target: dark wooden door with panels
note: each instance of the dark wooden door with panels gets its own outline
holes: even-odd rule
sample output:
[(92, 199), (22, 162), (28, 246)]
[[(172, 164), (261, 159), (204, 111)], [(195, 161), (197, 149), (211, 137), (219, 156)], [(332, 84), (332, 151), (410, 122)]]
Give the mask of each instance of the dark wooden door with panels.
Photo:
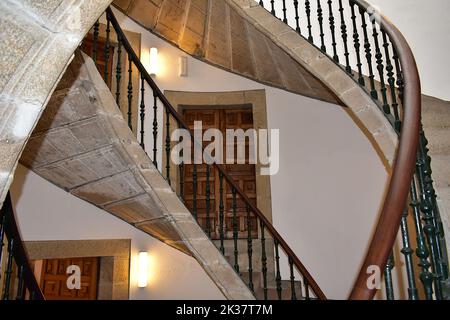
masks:
[[(223, 106), (193, 107), (183, 107), (183, 117), (190, 129), (194, 130), (194, 121), (201, 121), (203, 133), (209, 129), (218, 129), (222, 133), (223, 139), (222, 153), (226, 170), (242, 189), (250, 200), (256, 205), (257, 194), (256, 189), (256, 165), (249, 163), (249, 154), (251, 145), (249, 139), (245, 138), (245, 163), (240, 165), (237, 161), (237, 148), (236, 139), (226, 142), (226, 129), (241, 129), (245, 131), (253, 128), (253, 118), (251, 106)], [(197, 177), (196, 193), (194, 190), (194, 164), (184, 164), (182, 181), (183, 187), (183, 199), (190, 212), (196, 212), (198, 222), (203, 229), (211, 234), (211, 239), (220, 239), (220, 180), (218, 170), (212, 166), (208, 166), (204, 163), (196, 165)], [(233, 239), (233, 196), (231, 188), (224, 182), (223, 187), (223, 230), (225, 239)], [(247, 211), (246, 204), (238, 199), (236, 207), (238, 238), (247, 238), (248, 234)], [(227, 144), (234, 149), (234, 160), (232, 164), (225, 164)], [(252, 234), (257, 238), (258, 230), (256, 219), (251, 214), (251, 224)], [(209, 192), (210, 198), (209, 215), (207, 208), (207, 168), (209, 168)], [(203, 141), (203, 148), (208, 145), (211, 141)], [(197, 204), (194, 209), (194, 198)], [(193, 148), (191, 152), (193, 158), (194, 153)], [(213, 151), (212, 156), (216, 156)]]

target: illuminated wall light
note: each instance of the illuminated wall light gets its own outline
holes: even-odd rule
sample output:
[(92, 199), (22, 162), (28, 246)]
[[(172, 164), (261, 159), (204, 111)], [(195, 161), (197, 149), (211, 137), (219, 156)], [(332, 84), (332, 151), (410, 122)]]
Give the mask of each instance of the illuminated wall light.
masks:
[(149, 69), (148, 71), (150, 75), (157, 75), (158, 69), (158, 49), (153, 47), (150, 50)]
[(143, 288), (147, 287), (148, 283), (149, 276), (150, 258), (148, 254), (148, 252), (139, 252), (138, 256), (137, 285), (139, 288)]

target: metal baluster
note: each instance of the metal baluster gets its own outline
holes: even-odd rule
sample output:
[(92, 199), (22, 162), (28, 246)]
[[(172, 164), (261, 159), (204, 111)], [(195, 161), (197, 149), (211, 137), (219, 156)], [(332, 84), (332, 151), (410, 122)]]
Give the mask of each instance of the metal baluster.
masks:
[(406, 208), (402, 216), (401, 223), (401, 228), (402, 242), (403, 246), (400, 252), (404, 255), (407, 274), (408, 284), (408, 295), (410, 300), (418, 300), (418, 294), (415, 282), (414, 270), (412, 257), (413, 251), (410, 246), (409, 232), (408, 227), (407, 221), (408, 213), (408, 208)]
[(321, 1), (319, 0), (317, 0), (317, 11), (319, 26), (320, 33), (321, 45), (320, 49), (324, 52), (326, 52), (326, 48), (324, 40), (323, 20), (323, 11), (321, 5)]
[(425, 235), (430, 249), (431, 265), (434, 276), (434, 282), (436, 299), (441, 300), (442, 298), (442, 286), (441, 281), (443, 277), (442, 262), (439, 240), (437, 235), (438, 231), (436, 218), (436, 209), (435, 196), (431, 174), (430, 161), (427, 155), (427, 147), (428, 141), (426, 140), (422, 126), (421, 125), (420, 132), (419, 149), (418, 174), (421, 197), (420, 207), (423, 214), (424, 226)]
[(140, 123), (141, 121), (140, 127), (141, 125), (140, 132), (140, 140), (141, 140), (140, 144), (144, 151), (145, 151), (144, 134), (145, 133), (144, 129), (145, 111), (145, 86), (144, 77), (142, 73), (141, 74), (141, 94), (140, 113)]
[(337, 54), (337, 46), (335, 32), (335, 18), (334, 18), (332, 5), (333, 1), (332, 0), (328, 0), (329, 17), (329, 21), (332, 38), (333, 58), (334, 61), (338, 63), (339, 63), (339, 58)]
[(365, 86), (365, 81), (362, 72), (362, 67), (360, 51), (360, 47), (359, 36), (357, 28), (355, 9), (355, 4), (354, 0), (349, 0), (349, 2), (351, 9), (351, 18), (353, 25), (353, 33), (354, 45), (356, 56), (357, 61), (358, 77), (358, 82), (361, 86)]
[(283, 14), (283, 22), (287, 24), (288, 22), (286, 13), (287, 9), (286, 8), (286, 4), (285, 0), (282, 0), (283, 10), (282, 8)]
[(238, 230), (237, 211), (237, 207), (236, 190), (233, 186), (232, 188), (232, 202), (233, 220), (232, 224), (233, 226), (233, 231), (234, 251), (234, 268), (239, 274), (239, 268), (238, 255), (239, 257), (238, 250)]
[(310, 2), (309, 0), (305, 0), (305, 10), (307, 18), (308, 39), (309, 43), (313, 43), (312, 29), (311, 20), (311, 11)]
[(158, 128), (157, 109), (157, 94), (155, 90), (153, 90), (153, 99), (154, 97), (153, 106), (153, 164), (154, 164), (156, 168), (158, 168), (157, 157), (157, 144)]
[(208, 235), (210, 239), (211, 237), (211, 230), (210, 211), (210, 192), (211, 194), (210, 185), (210, 166), (208, 163), (206, 166), (206, 232)]
[(24, 266), (22, 265), (19, 266), (18, 279), (18, 284), (17, 291), (16, 300), (24, 300), (25, 296), (25, 292), (24, 275)]
[(282, 299), (282, 294), (281, 277), (280, 266), (279, 259), (280, 261), (279, 250), (279, 244), (277, 240), (274, 241), (275, 248), (275, 252), (276, 272), (276, 278), (275, 276), (276, 284), (276, 288), (279, 301), (280, 300)]
[(305, 300), (310, 300), (309, 283), (306, 277), (304, 276), (303, 275), (303, 279), (305, 290)]
[(261, 257), (262, 266), (263, 284), (264, 300), (268, 300), (268, 295), (267, 276), (267, 259), (265, 243), (265, 239), (264, 228), (265, 228), (264, 224), (262, 220), (260, 220), (261, 238), (261, 248), (262, 252)]
[(290, 274), (291, 292), (291, 300), (297, 300), (296, 294), (295, 281), (295, 277), (294, 273), (293, 262), (290, 256), (288, 260), (289, 262)]
[(249, 282), (249, 287), (251, 291), (254, 291), (253, 277), (253, 273), (252, 256), (253, 252), (252, 233), (252, 225), (250, 213), (250, 206), (246, 203), (247, 221), (248, 236), (247, 240), (248, 262)]
[(391, 62), (389, 48), (389, 44), (386, 32), (381, 29), (383, 40), (383, 46), (385, 50), (386, 62), (386, 66), (388, 81), (390, 88), (390, 92), (395, 121), (394, 126), (397, 131), (400, 132), (401, 126), (401, 122), (400, 120), (398, 106), (395, 88), (394, 67)]
[(4, 242), (4, 237), (6, 226), (6, 213), (3, 212), (3, 209), (1, 213), (0, 211), (1, 216), (0, 227), (0, 269), (2, 265), (2, 257)]
[(97, 51), (99, 32), (99, 21), (97, 20), (94, 25), (93, 38), (93, 60), (96, 64), (97, 60)]
[(8, 300), (10, 296), (10, 289), (12, 277), (13, 267), (13, 257), (14, 243), (14, 239), (10, 238), (12, 239), (8, 239), (8, 253), (7, 264), (5, 274), (5, 279), (3, 291), (3, 295), (2, 299), (4, 300)]
[(110, 41), (110, 18), (108, 13), (107, 16), (106, 36), (106, 40), (104, 50), (105, 65), (104, 70), (104, 79), (106, 84), (109, 85), (108, 77), (109, 75), (109, 71), (108, 69), (109, 65), (109, 61)]
[(341, 21), (341, 30), (344, 48), (344, 54), (346, 62), (346, 69), (347, 73), (352, 74), (352, 70), (350, 66), (349, 53), (348, 46), (348, 42), (347, 27), (345, 21), (344, 8), (342, 4), (342, 0), (339, 0), (339, 9)]
[(219, 226), (220, 246), (220, 251), (224, 254), (225, 254), (224, 243), (224, 202), (223, 197), (224, 193), (223, 184), (223, 173), (219, 171), (219, 191), (220, 195), (219, 204)]
[(198, 220), (197, 203), (197, 192), (198, 186), (197, 175), (198, 177), (197, 170), (197, 164), (194, 163), (193, 166), (193, 213), (195, 220), (199, 222)]
[(387, 300), (394, 300), (394, 294), (392, 278), (392, 270), (394, 266), (394, 260), (392, 252), (390, 256), (391, 257), (389, 257), (384, 271), (385, 285)]
[(167, 107), (165, 108), (166, 114), (166, 137), (165, 141), (166, 161), (166, 178), (169, 185), (171, 185), (170, 168), (170, 147), (171, 142), (170, 135), (170, 115), (169, 108)]
[(413, 176), (410, 189), (411, 201), (410, 205), (413, 210), (414, 222), (415, 222), (416, 240), (417, 247), (416, 248), (416, 255), (419, 259), (419, 264), (418, 264), (421, 268), (421, 272), (419, 276), (423, 286), (427, 300), (432, 300), (433, 296), (432, 281), (433, 283), (433, 275), (428, 271), (431, 265), (428, 259), (429, 255), (429, 251), (427, 247), (422, 225), (416, 186), (416, 181)]
[(121, 40), (120, 36), (117, 36), (118, 38), (117, 60), (116, 71), (116, 101), (117, 105), (119, 108), (120, 110), (120, 92), (121, 74), (121, 56), (122, 48), (121, 50), (122, 43), (121, 45)]
[(301, 34), (301, 30), (299, 22), (299, 18), (298, 5), (298, 0), (294, 0), (293, 4), (294, 4), (295, 15), (296, 27), (296, 31), (300, 34)]
[(376, 52), (375, 56), (377, 65), (377, 69), (379, 73), (380, 80), (381, 86), (381, 90), (383, 106), (383, 110), (386, 114), (390, 114), (391, 113), (389, 105), (387, 99), (387, 90), (385, 82), (384, 69), (383, 60), (383, 56), (380, 48), (378, 36), (379, 35), (375, 21), (375, 19), (372, 19), (373, 36), (375, 43)]
[(396, 71), (397, 79), (396, 83), (398, 87), (399, 93), (399, 101), (403, 106), (403, 93), (404, 87), (403, 74), (402, 72), (400, 63), (396, 48), (393, 45), (393, 59), (395, 63), (395, 67)]
[(276, 16), (274, 2), (274, 0), (269, 1), (271, 2), (271, 11), (272, 15)]
[(262, 0), (260, 0), (259, 3), (259, 5), (263, 7), (264, 9), (264, 4)]
[(374, 76), (372, 62), (371, 43), (370, 45), (367, 29), (367, 26), (365, 14), (365, 9), (361, 8), (359, 8), (359, 10), (361, 18), (364, 40), (364, 45), (369, 73), (370, 90), (371, 96), (375, 99), (379, 98), (378, 97), (378, 96), (375, 86)]
[(128, 96), (127, 94), (128, 102), (128, 113), (127, 111), (128, 119), (128, 125), (131, 131), (132, 129), (132, 104), (133, 94), (132, 96), (133, 91), (132, 78), (132, 60), (130, 55), (128, 55), (128, 59), (129, 65), (128, 72), (129, 78), (128, 85), (127, 90), (128, 88)]

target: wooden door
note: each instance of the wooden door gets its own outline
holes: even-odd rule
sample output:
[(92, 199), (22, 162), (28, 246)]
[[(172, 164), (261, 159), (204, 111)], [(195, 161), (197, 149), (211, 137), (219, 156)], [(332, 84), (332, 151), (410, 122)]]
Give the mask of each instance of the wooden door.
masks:
[[(202, 126), (203, 132), (210, 128), (214, 128), (218, 129), (222, 132), (224, 139), (223, 154), (225, 162), (226, 148), (226, 129), (243, 129), (244, 131), (253, 127), (253, 121), (252, 110), (249, 108), (228, 108), (226, 109), (185, 109), (183, 113), (186, 122), (190, 129), (194, 129), (194, 121), (202, 121)], [(249, 164), (248, 155), (249, 145), (246, 140), (246, 164), (228, 164), (225, 166), (228, 173), (240, 187), (254, 204), (256, 204), (256, 173), (254, 164)], [(210, 215), (211, 237), (214, 239), (220, 239), (219, 225), (220, 186), (219, 173), (213, 166), (210, 166)], [(196, 194), (197, 204), (197, 215), (200, 226), (207, 231), (206, 188), (206, 164), (200, 164), (195, 166), (197, 167), (197, 190)], [(224, 207), (224, 228), (225, 238), (229, 239), (233, 239), (233, 198), (232, 191), (224, 179), (223, 183), (224, 191), (223, 195)], [(183, 176), (183, 195), (187, 208), (193, 212), (194, 206), (193, 169), (195, 165), (184, 165)], [(247, 220), (247, 213), (245, 204), (237, 195), (237, 204), (238, 238), (246, 238), (248, 235)], [(253, 237), (257, 237), (257, 228), (256, 219), (251, 214), (252, 230)], [(236, 156), (236, 146), (232, 145), (235, 150), (235, 158)], [(204, 146), (211, 142), (203, 142)]]
[[(110, 42), (109, 50), (108, 65), (108, 76), (105, 80), (105, 67), (106, 63), (105, 54), (106, 39), (102, 37), (98, 37), (97, 44), (96, 53), (96, 59), (95, 63), (100, 74), (105, 81), (108, 87), (111, 89), (112, 77), (114, 53), (114, 45)], [(94, 42), (92, 33), (88, 33), (81, 43), (81, 50), (93, 59), (93, 46)]]
[[(49, 259), (43, 261), (42, 272), (40, 286), (46, 300), (96, 300), (97, 298), (98, 277), (99, 265), (99, 258), (94, 257), (92, 258), (81, 258), (59, 259)], [(77, 265), (81, 271), (81, 289), (68, 289), (67, 284), (67, 280), (70, 275), (67, 272), (67, 267), (71, 265)]]

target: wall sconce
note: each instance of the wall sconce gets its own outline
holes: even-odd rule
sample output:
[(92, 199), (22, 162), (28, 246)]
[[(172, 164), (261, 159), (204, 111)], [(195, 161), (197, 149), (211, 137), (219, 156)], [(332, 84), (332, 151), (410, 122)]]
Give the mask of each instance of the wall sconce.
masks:
[(153, 46), (150, 50), (149, 65), (149, 74), (154, 76), (157, 74), (158, 70), (158, 49), (154, 47)]
[(148, 252), (139, 252), (138, 256), (137, 285), (139, 288), (143, 288), (147, 287), (148, 283), (149, 273), (149, 257)]
[(182, 77), (186, 77), (188, 73), (188, 59), (186, 56), (183, 56), (179, 57), (179, 76)]

